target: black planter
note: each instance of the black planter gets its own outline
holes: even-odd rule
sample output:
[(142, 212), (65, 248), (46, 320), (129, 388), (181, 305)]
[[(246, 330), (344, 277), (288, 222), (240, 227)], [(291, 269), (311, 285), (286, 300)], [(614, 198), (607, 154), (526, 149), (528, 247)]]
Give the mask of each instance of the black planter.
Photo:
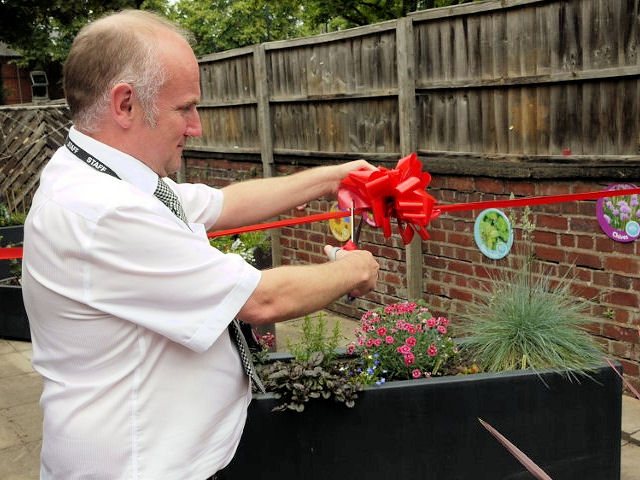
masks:
[(0, 285), (0, 338), (25, 341), (31, 341), (28, 318), (24, 306), (21, 287), (9, 285)]
[(22, 244), (24, 235), (24, 225), (16, 225), (12, 226), (0, 227), (0, 237), (3, 237), (0, 241), (0, 246), (14, 245), (18, 244)]
[(609, 366), (597, 368), (593, 381), (587, 379), (571, 382), (552, 372), (541, 373), (546, 385), (533, 373), (520, 371), (497, 374), (482, 374), (388, 383), (362, 392), (353, 410), (332, 402), (314, 401), (303, 412), (271, 413), (271, 408), (278, 403), (271, 395), (257, 395), (250, 405), (246, 427), (235, 458), (219, 477), (224, 480), (267, 479), (289, 480), (364, 479), (368, 480), (411, 479), (510, 480), (534, 478), (477, 421), (481, 417), (513, 442), (555, 480), (617, 480), (620, 474), (621, 380)]

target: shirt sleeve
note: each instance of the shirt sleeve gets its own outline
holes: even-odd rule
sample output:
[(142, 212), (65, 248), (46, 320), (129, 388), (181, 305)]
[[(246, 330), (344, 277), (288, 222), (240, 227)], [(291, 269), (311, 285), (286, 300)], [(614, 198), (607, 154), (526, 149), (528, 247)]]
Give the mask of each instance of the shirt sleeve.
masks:
[(190, 222), (201, 223), (205, 225), (206, 230), (211, 229), (220, 216), (222, 210), (223, 200), (223, 193), (222, 191), (203, 184), (176, 183), (167, 177), (165, 180), (179, 197), (186, 215)]
[(195, 351), (205, 351), (234, 318), (255, 289), (260, 279), (260, 272), (235, 254), (224, 254), (210, 246), (206, 238), (189, 231), (177, 222), (174, 218), (141, 206), (121, 206), (106, 213), (97, 223), (90, 247), (85, 251), (89, 257), (84, 274), (85, 303), (99, 310), (156, 332)]

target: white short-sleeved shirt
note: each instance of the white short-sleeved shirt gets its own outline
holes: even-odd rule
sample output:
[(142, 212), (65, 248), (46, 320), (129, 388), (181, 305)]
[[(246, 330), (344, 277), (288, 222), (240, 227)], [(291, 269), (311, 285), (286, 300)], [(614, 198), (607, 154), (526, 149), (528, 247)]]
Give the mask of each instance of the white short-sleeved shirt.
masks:
[(225, 255), (210, 246), (200, 224), (209, 229), (221, 215), (223, 192), (203, 185), (167, 183), (178, 195), (191, 225), (191, 230), (153, 195), (159, 177), (139, 161), (72, 129), (69, 136), (78, 145), (110, 167), (121, 179), (96, 171), (62, 146), (44, 169), (25, 226), (23, 270), (23, 294), (32, 332), (34, 368), (44, 377), (44, 388), (41, 400), (44, 416), (41, 479), (134, 479), (163, 480), (204, 479), (229, 463), (239, 442), (251, 397), (248, 381), (226, 328), (259, 283), (260, 273), (236, 255)]

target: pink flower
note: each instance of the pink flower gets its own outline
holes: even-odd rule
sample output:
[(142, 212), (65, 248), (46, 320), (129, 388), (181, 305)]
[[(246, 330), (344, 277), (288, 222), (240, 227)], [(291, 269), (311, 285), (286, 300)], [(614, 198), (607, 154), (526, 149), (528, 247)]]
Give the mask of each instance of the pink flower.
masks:
[(408, 337), (405, 341), (406, 345), (412, 347), (416, 345), (416, 341), (415, 337), (411, 336), (412, 337)]
[(353, 344), (349, 344), (346, 349), (347, 356), (348, 355), (353, 355), (355, 352), (355, 345)]
[(363, 337), (359, 337), (358, 340), (358, 344), (359, 346), (363, 346), (365, 342)]
[(446, 317), (438, 317), (438, 318), (440, 325), (447, 326), (448, 326), (449, 322)]
[(432, 317), (428, 319), (427, 322), (428, 327), (432, 327), (436, 326), (437, 322), (436, 318), (434, 317)]
[(373, 346), (374, 344), (374, 340), (370, 338), (366, 341), (366, 346), (369, 347)]
[(407, 355), (412, 353), (411, 349), (412, 348), (407, 345), (403, 345), (397, 348), (397, 352), (404, 355)]
[(437, 328), (440, 333), (445, 334), (446, 334), (447, 330), (445, 326), (441, 325), (440, 324)]
[(429, 356), (434, 356), (436, 355), (438, 351), (435, 345), (430, 345), (427, 351), (427, 352)]
[(386, 335), (385, 341), (387, 344), (391, 344), (394, 343), (394, 338), (392, 336), (388, 335), (387, 337)]
[(414, 326), (412, 325), (408, 325), (407, 329), (408, 333), (412, 334), (412, 335), (416, 333), (416, 330)]
[(411, 353), (404, 356), (404, 363), (408, 366), (409, 366), (415, 362), (415, 356)]
[(415, 378), (420, 378), (422, 374), (420, 370), (418, 369), (414, 369), (412, 372), (412, 377)]
[(378, 335), (383, 336), (385, 336), (387, 332), (387, 328), (381, 327), (377, 329), (377, 331)]
[(382, 339), (379, 338), (374, 340), (374, 345), (377, 347), (381, 345), (382, 343)]

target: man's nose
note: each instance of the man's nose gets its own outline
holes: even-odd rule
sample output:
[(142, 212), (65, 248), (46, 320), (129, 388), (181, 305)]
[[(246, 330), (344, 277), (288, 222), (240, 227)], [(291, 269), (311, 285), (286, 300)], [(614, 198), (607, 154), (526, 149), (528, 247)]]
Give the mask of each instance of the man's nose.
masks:
[(185, 135), (189, 137), (200, 137), (202, 134), (202, 127), (199, 114), (194, 108), (194, 112), (190, 116), (188, 121), (186, 130)]

